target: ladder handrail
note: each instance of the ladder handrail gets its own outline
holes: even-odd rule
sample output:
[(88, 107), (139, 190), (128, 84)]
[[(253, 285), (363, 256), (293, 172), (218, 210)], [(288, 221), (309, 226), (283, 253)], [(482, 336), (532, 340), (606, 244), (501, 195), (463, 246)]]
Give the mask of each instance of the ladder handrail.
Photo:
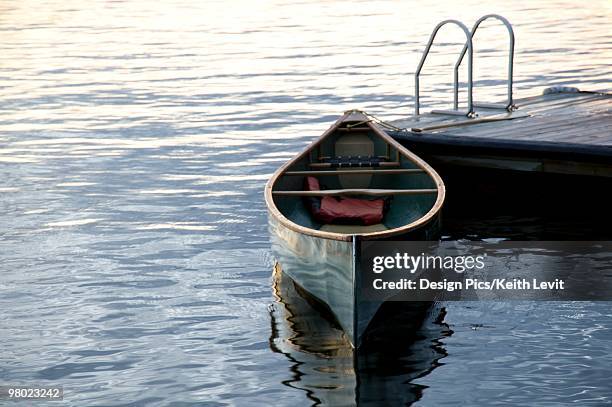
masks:
[[(472, 75), (473, 53), (472, 36), (468, 28), (460, 21), (452, 19), (448, 19), (441, 22), (434, 28), (416, 71), (415, 76), (415, 115), (419, 115), (420, 106), (419, 95), (419, 76), (422, 68), (430, 50), (436, 35), (440, 28), (445, 25), (451, 23), (460, 27), (465, 33), (467, 40), (465, 45), (463, 55), (465, 52), (466, 47), (468, 51), (468, 109), (466, 116), (473, 116), (474, 112), (472, 98)], [(457, 110), (457, 106), (455, 106), (455, 110)], [(464, 59), (462, 54), (461, 59)]]
[[(514, 50), (515, 38), (512, 26), (506, 18), (500, 15), (494, 14), (487, 14), (478, 19), (475, 23), (471, 31), (471, 38), (472, 40), (481, 23), (486, 20), (492, 18), (496, 19), (502, 22), (508, 30), (509, 38), (508, 78), (508, 92), (507, 101), (505, 107), (506, 110), (513, 110), (513, 97), (512, 93), (513, 81), (513, 68)], [(454, 68), (454, 108), (458, 109), (458, 71), (466, 52), (469, 48), (467, 42), (463, 48), (457, 61)]]

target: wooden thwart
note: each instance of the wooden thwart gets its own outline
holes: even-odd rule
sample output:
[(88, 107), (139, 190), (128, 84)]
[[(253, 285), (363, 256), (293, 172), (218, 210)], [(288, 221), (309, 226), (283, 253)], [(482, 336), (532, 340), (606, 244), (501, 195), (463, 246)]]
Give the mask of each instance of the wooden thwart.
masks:
[[(397, 162), (380, 162), (375, 166), (378, 167), (399, 167), (401, 163)], [(314, 168), (331, 168), (333, 164), (329, 163), (311, 163), (310, 166)], [(348, 164), (347, 166), (342, 166), (345, 168), (349, 168)], [(360, 168), (358, 167), (351, 167), (354, 168)], [(371, 166), (367, 166), (368, 169)]]
[(283, 196), (328, 196), (351, 195), (384, 196), (393, 195), (405, 195), (428, 194), (433, 194), (439, 191), (436, 189), (339, 189), (335, 190), (305, 191), (272, 191), (272, 195)]
[[(388, 155), (378, 155), (374, 157), (383, 160), (389, 160), (390, 158), (390, 154), (386, 154)], [(325, 156), (319, 156), (318, 159), (321, 160), (328, 160), (332, 159), (337, 158), (339, 157)], [(389, 147), (389, 145), (386, 146)], [(366, 158), (368, 158), (367, 156)]]
[(342, 132), (358, 132), (369, 131), (372, 129), (368, 127), (350, 127), (348, 128), (338, 128), (337, 131)]
[(293, 176), (315, 176), (319, 175), (323, 176), (328, 175), (335, 175), (380, 174), (417, 174), (426, 172), (422, 169), (406, 169), (402, 168), (398, 169), (363, 169), (356, 168), (352, 169), (345, 169), (329, 170), (319, 171), (315, 170), (307, 171), (287, 171), (282, 175)]

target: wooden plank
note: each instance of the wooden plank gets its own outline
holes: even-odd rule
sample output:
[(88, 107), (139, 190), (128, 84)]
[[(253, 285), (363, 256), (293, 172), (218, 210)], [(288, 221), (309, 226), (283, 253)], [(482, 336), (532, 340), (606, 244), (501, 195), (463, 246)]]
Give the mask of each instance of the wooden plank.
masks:
[(522, 132), (526, 131), (533, 135), (534, 134), (539, 134), (545, 132), (553, 131), (558, 133), (562, 133), (563, 131), (575, 129), (585, 129), (597, 127), (608, 126), (612, 125), (612, 122), (607, 123), (604, 121), (595, 121), (591, 118), (586, 117), (587, 119), (583, 119), (572, 121), (571, 120), (540, 125), (541, 126), (528, 127), (524, 129), (518, 129)]
[[(585, 110), (595, 105), (612, 103), (612, 97), (605, 95), (590, 93), (585, 93), (571, 94), (567, 93), (560, 97), (556, 95), (544, 95), (526, 105), (522, 105), (523, 109), (519, 108), (518, 112), (524, 114), (530, 114), (539, 113), (543, 115), (547, 113), (552, 113), (561, 115), (563, 113), (569, 114), (577, 109)], [(459, 117), (435, 115), (426, 113), (419, 116), (412, 116), (406, 119), (397, 120), (391, 123), (397, 126), (404, 128), (426, 129), (423, 128), (441, 125), (453, 127), (453, 124), (467, 122), (465, 117)], [(481, 120), (486, 123), (486, 118), (495, 115), (495, 111), (488, 109), (477, 109), (477, 113), (481, 113)], [(568, 112), (561, 112), (564, 108)], [(583, 114), (588, 114), (588, 111), (584, 111)], [(514, 121), (521, 117), (515, 117)], [(477, 122), (473, 122), (469, 124), (474, 124)]]
[(604, 95), (599, 95), (599, 97), (592, 100), (584, 101), (586, 102), (582, 103), (588, 105), (596, 103), (612, 103), (612, 94), (606, 94)]
[(526, 106), (530, 108), (535, 107), (541, 105), (550, 105), (559, 104), (574, 103), (577, 101), (581, 101), (599, 97), (599, 95), (595, 94), (566, 94), (562, 97), (551, 97), (551, 95), (542, 95), (539, 99), (535, 100), (529, 102), (519, 106)]
[[(382, 160), (389, 160), (391, 156), (387, 155), (379, 155), (375, 157)], [(338, 157), (326, 156), (319, 156), (318, 159), (321, 160), (329, 160)], [(366, 155), (365, 157), (367, 157)]]
[(412, 129), (417, 132), (420, 128), (423, 131), (433, 130), (428, 127), (439, 126), (451, 127), (468, 124), (476, 124), (480, 122), (508, 120), (513, 120), (528, 116), (528, 112), (520, 112), (516, 111), (511, 113), (500, 109), (478, 109), (479, 117), (473, 118), (468, 118), (464, 116), (444, 115), (427, 113), (417, 116), (412, 115), (405, 119), (396, 120), (389, 123), (399, 128)]
[(435, 114), (425, 113), (418, 116), (411, 115), (405, 119), (401, 119), (389, 122), (393, 125), (399, 128), (403, 128), (422, 127), (426, 125), (435, 124), (446, 122), (450, 123), (455, 122), (461, 122), (467, 118), (463, 116), (443, 116)]
[(559, 109), (552, 109), (539, 111), (539, 110), (529, 112), (534, 116), (543, 117), (552, 117), (575, 116), (588, 115), (595, 116), (594, 112), (598, 111), (605, 112), (605, 107), (601, 106), (598, 109), (597, 106), (575, 105), (570, 107)]
[(612, 99), (610, 100), (601, 100), (592, 102), (588, 104), (583, 105), (579, 106), (583, 109), (584, 114), (588, 114), (592, 115), (599, 114), (603, 114), (607, 115), (612, 114)]
[(593, 122), (593, 117), (587, 116), (575, 117), (555, 119), (550, 118), (534, 117), (529, 121), (518, 123), (514, 126), (506, 126), (506, 128), (501, 128), (494, 131), (490, 131), (485, 134), (486, 137), (495, 137), (496, 134), (502, 133), (510, 138), (520, 135), (522, 133), (528, 136), (532, 133), (536, 133), (542, 130), (553, 128), (560, 128), (564, 126), (573, 125), (581, 126)]
[[(515, 128), (511, 126), (506, 126), (495, 129), (493, 126), (479, 129), (471, 132), (443, 132), (447, 135), (462, 137), (473, 137), (484, 138), (494, 140), (533, 140), (541, 138), (546, 138), (554, 140), (569, 133), (573, 134), (577, 137), (580, 137), (581, 133), (587, 133), (589, 137), (601, 130), (603, 133), (610, 125), (605, 122), (594, 122), (588, 121), (576, 123), (559, 123), (548, 125), (538, 125), (533, 127)], [(612, 143), (612, 132), (608, 132), (607, 135), (602, 134), (602, 138), (606, 136)], [(586, 142), (583, 140), (578, 140), (582, 143)], [(539, 136), (546, 133), (544, 137)], [(427, 137), (426, 132), (423, 137)]]
[(587, 115), (588, 111), (581, 108), (580, 105), (572, 105), (574, 106), (562, 107), (556, 108), (552, 107), (549, 109), (525, 109), (531, 116), (536, 117), (551, 117), (556, 118), (572, 116), (577, 115)]
[(278, 196), (312, 196), (310, 197), (327, 196), (356, 195), (377, 196), (400, 195), (434, 194), (439, 192), (437, 189), (339, 189), (337, 190), (305, 191), (272, 191), (272, 194)]
[(530, 96), (515, 100), (515, 103), (523, 105), (529, 105), (540, 102), (544, 100), (564, 100), (570, 98), (585, 96), (591, 96), (595, 94), (592, 92), (567, 92), (563, 93), (549, 93), (545, 95), (541, 93), (537, 95)]
[(448, 129), (442, 128), (420, 133), (416, 132), (416, 134), (422, 134), (424, 138), (429, 134), (442, 134), (471, 137), (469, 136), (482, 137), (487, 137), (489, 132), (499, 129), (510, 129), (513, 127), (510, 122), (515, 121), (521, 121), (529, 118), (517, 118), (517, 119), (510, 121), (494, 122), (485, 122), (479, 123), (469, 126), (456, 126)]
[(417, 132), (423, 132), (448, 128), (468, 126), (476, 125), (486, 123), (505, 121), (528, 117), (527, 113), (511, 113), (507, 112), (496, 115), (484, 116), (470, 119), (466, 118), (462, 121), (456, 121), (450, 122), (444, 121), (439, 123), (426, 126), (416, 127), (412, 127), (410, 131)]
[(352, 170), (350, 169), (345, 169), (322, 171), (287, 171), (282, 175), (293, 176), (297, 176), (320, 175), (326, 176), (326, 175), (369, 174), (416, 174), (426, 172), (422, 169), (403, 169), (405, 168), (397, 169), (362, 169), (356, 168)]
[(466, 137), (496, 138), (493, 134), (500, 133), (504, 138), (516, 129), (518, 125), (528, 119), (516, 119), (522, 122), (512, 124), (511, 122), (497, 123), (484, 123), (477, 126), (471, 127), (456, 128), (449, 131), (441, 131), (440, 133), (457, 136)]
[(517, 102), (520, 110), (522, 106), (530, 110), (547, 106), (559, 106), (570, 105), (583, 102), (587, 100), (601, 98), (601, 95), (597, 94), (566, 94), (569, 95), (559, 98), (549, 98), (548, 95), (543, 95), (541, 99), (536, 100), (526, 104), (521, 104)]
[(541, 133), (537, 133), (532, 136), (532, 140), (548, 140), (555, 141), (570, 140), (575, 143), (596, 144), (594, 143), (601, 144), (602, 139), (610, 144), (612, 143), (612, 125), (608, 124), (606, 125), (592, 126), (550, 129)]
[(526, 111), (534, 113), (547, 114), (567, 114), (572, 112), (584, 110), (585, 106), (588, 106), (593, 103), (606, 102), (603, 98), (593, 97), (582, 100), (573, 100), (562, 103), (546, 104), (530, 107), (525, 108)]
[[(376, 167), (380, 166), (381, 167), (399, 167), (401, 163), (397, 162), (380, 162)], [(311, 162), (310, 167), (315, 168), (332, 168), (332, 164), (330, 163), (312, 163)], [(371, 168), (374, 166), (363, 166), (363, 167), (367, 168)], [(347, 166), (346, 166), (342, 166), (345, 168), (351, 168)], [(357, 166), (355, 167), (351, 167), (353, 168), (361, 168)]]
[(528, 131), (553, 127), (559, 127), (575, 125), (583, 125), (587, 123), (594, 123), (600, 120), (596, 118), (588, 115), (582, 115), (570, 117), (566, 116), (555, 118), (557, 117), (543, 116), (534, 116), (529, 120), (518, 122), (513, 126), (509, 125), (502, 128), (487, 132), (490, 134), (494, 134), (501, 131), (506, 132), (518, 133)]
[(369, 127), (352, 127), (348, 128), (338, 128), (337, 131), (342, 132), (360, 132), (369, 131), (372, 129)]
[(602, 95), (601, 92), (587, 91), (579, 91), (577, 92), (568, 92), (543, 94), (542, 93), (530, 96), (525, 97), (515, 100), (515, 103), (519, 104), (524, 105), (530, 104), (544, 99), (561, 99), (569, 97), (573, 97), (585, 95)]

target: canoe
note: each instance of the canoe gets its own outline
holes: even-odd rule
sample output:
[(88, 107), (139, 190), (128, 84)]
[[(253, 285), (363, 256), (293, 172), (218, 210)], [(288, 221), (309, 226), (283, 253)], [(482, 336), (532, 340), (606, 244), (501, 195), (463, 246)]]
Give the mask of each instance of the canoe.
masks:
[(440, 214), (445, 195), (445, 189), (442, 179), (429, 165), (393, 139), (375, 122), (362, 112), (353, 110), (347, 112), (305, 150), (279, 168), (266, 184), (265, 195), (273, 253), (283, 272), (319, 303), (337, 322), (353, 347), (359, 347), (363, 341), (367, 328), (381, 304), (363, 299), (359, 285), (361, 280), (359, 263), (361, 242), (371, 240), (437, 240), (439, 236)]

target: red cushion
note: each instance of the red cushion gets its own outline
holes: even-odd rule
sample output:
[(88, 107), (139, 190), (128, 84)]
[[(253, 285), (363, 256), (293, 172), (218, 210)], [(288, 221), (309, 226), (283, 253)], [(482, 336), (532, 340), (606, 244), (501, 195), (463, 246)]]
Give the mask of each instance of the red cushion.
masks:
[(383, 219), (384, 203), (382, 199), (371, 200), (352, 198), (344, 198), (338, 199), (334, 197), (323, 197), (321, 201), (321, 207), (317, 217), (323, 222), (328, 223), (340, 222), (349, 223), (361, 223), (364, 225), (368, 225), (380, 223)]
[[(322, 199), (316, 198), (307, 198), (313, 216), (320, 222), (330, 224), (334, 223), (357, 224), (368, 225), (381, 223), (384, 215), (384, 199), (369, 200), (363, 199), (342, 197), (338, 198), (334, 197), (323, 197)], [(305, 180), (305, 188), (309, 191), (317, 191), (321, 190), (320, 184), (317, 178), (308, 176)]]

